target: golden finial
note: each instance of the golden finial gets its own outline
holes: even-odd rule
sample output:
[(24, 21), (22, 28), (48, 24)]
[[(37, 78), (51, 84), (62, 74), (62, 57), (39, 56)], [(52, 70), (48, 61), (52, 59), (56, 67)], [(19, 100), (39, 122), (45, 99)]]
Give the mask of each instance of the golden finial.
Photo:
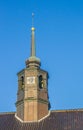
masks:
[(34, 25), (34, 13), (32, 13), (32, 26), (31, 30), (34, 31), (35, 30)]
[(32, 13), (32, 26), (31, 30), (34, 31), (35, 30), (34, 25), (34, 13)]

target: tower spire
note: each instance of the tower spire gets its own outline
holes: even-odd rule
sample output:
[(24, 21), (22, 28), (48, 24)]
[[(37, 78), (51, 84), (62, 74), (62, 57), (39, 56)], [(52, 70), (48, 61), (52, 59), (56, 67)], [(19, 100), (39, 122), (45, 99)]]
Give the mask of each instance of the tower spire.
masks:
[(26, 66), (28, 67), (32, 66), (39, 67), (40, 65), (40, 59), (36, 57), (36, 52), (35, 39), (35, 34), (34, 21), (34, 13), (32, 13), (32, 22), (31, 35), (31, 53), (29, 58), (26, 62)]
[(31, 31), (31, 57), (36, 56), (36, 52), (35, 43), (35, 28), (33, 26), (31, 29), (32, 33)]
[(32, 22), (31, 35), (31, 57), (36, 56), (36, 52), (35, 43), (35, 34), (34, 21), (34, 13), (32, 13)]

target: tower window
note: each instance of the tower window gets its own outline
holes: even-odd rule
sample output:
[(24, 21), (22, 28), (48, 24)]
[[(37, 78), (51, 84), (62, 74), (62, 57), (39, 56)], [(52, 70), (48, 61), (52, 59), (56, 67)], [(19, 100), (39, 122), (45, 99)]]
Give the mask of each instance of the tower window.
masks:
[(43, 80), (43, 78), (41, 74), (39, 77), (39, 88), (42, 89), (44, 85)]
[(21, 80), (23, 86), (24, 84), (24, 77), (22, 75)]

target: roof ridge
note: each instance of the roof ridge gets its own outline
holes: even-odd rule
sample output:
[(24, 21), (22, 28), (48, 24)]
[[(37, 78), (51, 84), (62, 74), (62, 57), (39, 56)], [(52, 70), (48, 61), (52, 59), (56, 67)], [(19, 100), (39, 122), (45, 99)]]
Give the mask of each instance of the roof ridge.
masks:
[(69, 109), (57, 110), (51, 110), (51, 112), (68, 112), (79, 111), (83, 111), (83, 108), (79, 108), (77, 109)]
[(17, 112), (0, 112), (0, 115), (11, 114), (15, 114)]

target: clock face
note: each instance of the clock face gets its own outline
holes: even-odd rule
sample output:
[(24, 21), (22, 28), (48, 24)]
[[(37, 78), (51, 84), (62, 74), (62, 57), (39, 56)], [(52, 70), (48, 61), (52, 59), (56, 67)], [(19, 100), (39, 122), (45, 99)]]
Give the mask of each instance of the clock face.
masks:
[(35, 84), (35, 77), (27, 77), (27, 84)]

